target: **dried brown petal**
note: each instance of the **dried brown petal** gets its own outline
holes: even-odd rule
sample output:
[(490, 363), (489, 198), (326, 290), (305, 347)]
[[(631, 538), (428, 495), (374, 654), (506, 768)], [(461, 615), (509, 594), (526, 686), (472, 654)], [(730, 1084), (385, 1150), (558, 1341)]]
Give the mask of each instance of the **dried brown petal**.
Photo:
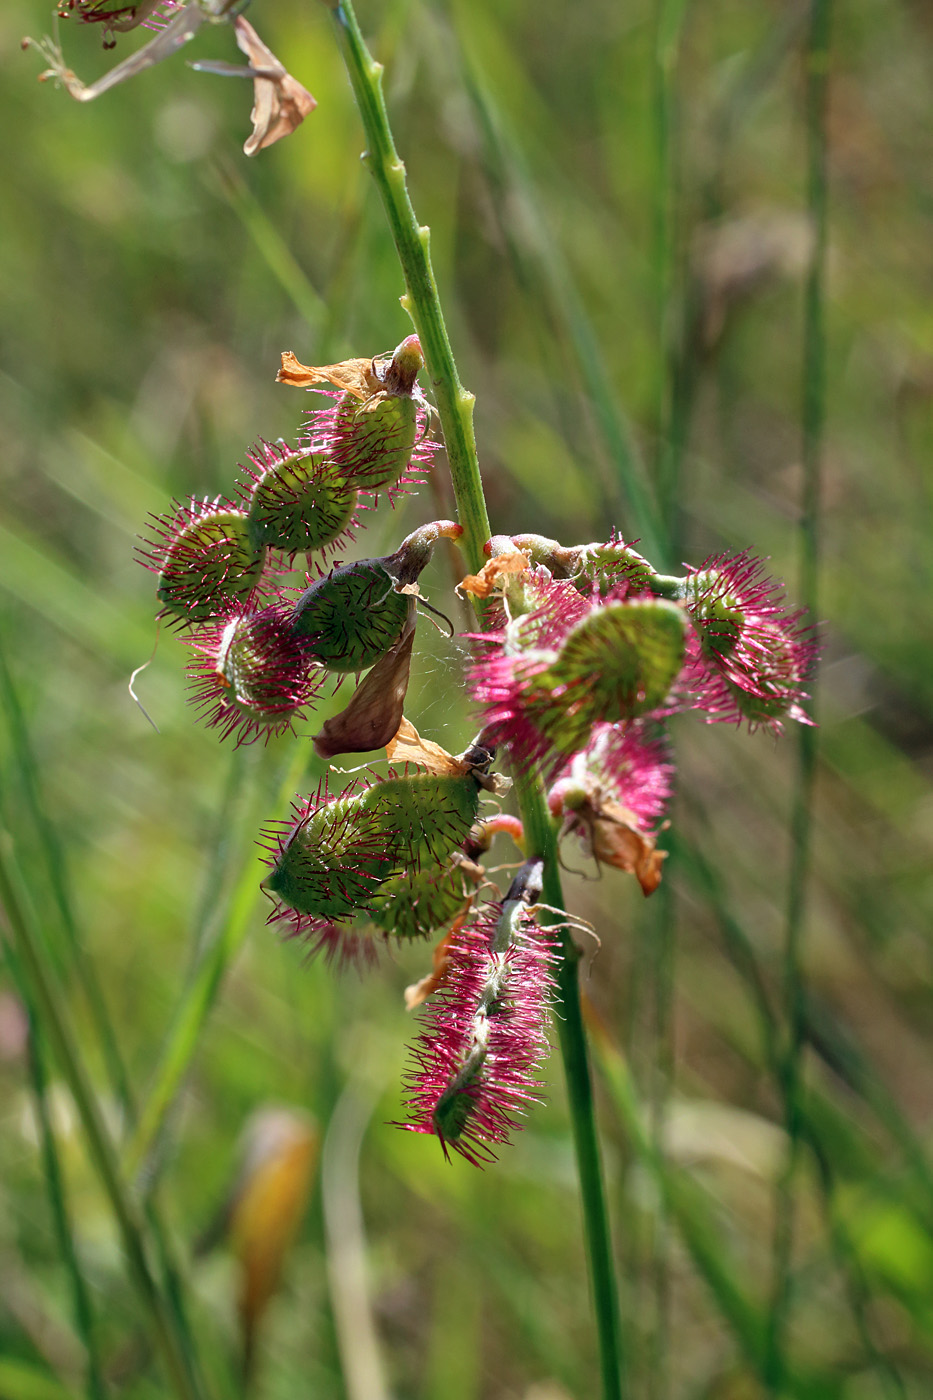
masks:
[(508, 575), (526, 572), (530, 567), (527, 555), (519, 551), (499, 554), (485, 564), (478, 575), (469, 575), (463, 579), (459, 585), (459, 590), (483, 599), (488, 598), (500, 585)]
[(655, 838), (639, 829), (631, 813), (619, 804), (604, 798), (597, 813), (593, 816), (590, 827), (592, 853), (597, 862), (604, 863), (626, 872), (635, 874), (646, 897), (658, 889), (662, 876), (662, 864), (668, 852), (656, 849)]
[(439, 776), (462, 776), (471, 771), (471, 765), (451, 755), (441, 746), (433, 741), (421, 739), (413, 724), (403, 717), (394, 736), (386, 745), (386, 751), (389, 761), (396, 764), (409, 762), (425, 768), (429, 773)]
[(373, 362), (369, 359), (356, 359), (321, 367), (309, 367), (301, 363), (291, 351), (281, 353), (281, 366), (275, 381), (296, 387), (307, 388), (317, 384), (329, 383), (352, 394), (363, 401), (384, 387), (373, 370)]

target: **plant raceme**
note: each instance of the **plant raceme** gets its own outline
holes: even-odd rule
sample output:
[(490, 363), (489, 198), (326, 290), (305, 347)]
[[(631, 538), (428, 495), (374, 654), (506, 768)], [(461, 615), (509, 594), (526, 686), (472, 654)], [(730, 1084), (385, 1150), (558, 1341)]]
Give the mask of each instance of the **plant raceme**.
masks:
[[(463, 533), (452, 521), (434, 521), (414, 531), (388, 556), (339, 562), (380, 493), (393, 497), (421, 481), (437, 450), (416, 378), (423, 359), (417, 337), (409, 335), (390, 356), (311, 368), (284, 354), (279, 382), (329, 394), (331, 404), (310, 413), (294, 445), (262, 442), (250, 451), (243, 478), (228, 499), (190, 500), (154, 522), (141, 558), (156, 573), (161, 614), (187, 636), (194, 699), (208, 723), (240, 743), (294, 729), (327, 684), (357, 677), (348, 705), (325, 721), (313, 741), (321, 758), (386, 749), (388, 774), (367, 773), (339, 792), (324, 782), (264, 833), (269, 869), (262, 887), (275, 906), (269, 920), (327, 957), (362, 965), (374, 961), (380, 940), (436, 940), (432, 972), (408, 991), (408, 1005), (428, 1004), (407, 1084), (408, 1130), (436, 1135), (444, 1147), (479, 1165), (490, 1159), (537, 1097), (558, 945), (537, 921), (542, 863), (527, 859), (503, 899), (485, 876), (483, 863), (496, 833), (505, 832), (522, 849), (521, 822), (489, 808), (508, 788), (495, 766), (540, 774), (560, 842), (576, 842), (597, 865), (634, 874), (646, 896), (661, 883), (664, 852), (656, 844), (675, 776), (666, 724), (679, 711), (779, 732), (785, 719), (810, 723), (802, 705), (815, 642), (756, 559), (747, 554), (719, 554), (681, 576), (663, 575), (622, 538), (573, 547), (536, 535), (494, 536), (486, 545), (487, 564), (459, 585), (481, 608), (486, 630), (471, 637), (475, 657), (466, 681), (478, 715), (479, 737), (458, 757), (420, 736), (404, 715), (420, 595), (417, 582), (437, 542)], [(289, 588), (282, 577), (301, 555), (307, 566), (303, 588)]]

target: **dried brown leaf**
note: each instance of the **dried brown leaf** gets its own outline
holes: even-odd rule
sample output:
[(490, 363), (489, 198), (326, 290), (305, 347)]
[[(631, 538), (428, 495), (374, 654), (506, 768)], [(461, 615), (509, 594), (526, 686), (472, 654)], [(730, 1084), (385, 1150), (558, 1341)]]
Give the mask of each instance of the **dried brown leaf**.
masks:
[(316, 100), (297, 80), (288, 73), (284, 66), (268, 48), (245, 18), (238, 16), (234, 23), (238, 47), (247, 56), (254, 81), (254, 103), (251, 113), (253, 131), (244, 145), (245, 155), (251, 156), (294, 131), (316, 106)]

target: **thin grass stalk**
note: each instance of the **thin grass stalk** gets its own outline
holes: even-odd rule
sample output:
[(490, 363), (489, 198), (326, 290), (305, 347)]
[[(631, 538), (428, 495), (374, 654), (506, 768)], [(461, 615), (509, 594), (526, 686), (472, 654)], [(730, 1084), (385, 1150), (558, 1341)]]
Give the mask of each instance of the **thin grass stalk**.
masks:
[[(797, 529), (799, 558), (799, 595), (812, 620), (819, 616), (820, 510), (821, 466), (826, 407), (825, 284), (827, 236), (827, 90), (832, 0), (812, 0), (806, 50), (807, 206), (815, 240), (805, 287), (802, 406), (801, 411), (803, 483), (800, 516)], [(790, 1310), (794, 1216), (793, 1186), (799, 1154), (802, 1059), (806, 1033), (806, 1010), (801, 961), (801, 952), (811, 851), (812, 811), (818, 752), (818, 728), (799, 726), (795, 783), (791, 823), (791, 853), (784, 943), (783, 996), (787, 1043), (780, 1067), (788, 1144), (787, 1164), (777, 1190), (772, 1268), (772, 1297), (769, 1332), (767, 1382), (773, 1395), (780, 1393), (785, 1366), (784, 1354)]]
[[(14, 680), (2, 647), (0, 647), (0, 688), (22, 792), (40, 844), (61, 927), (61, 938), (68, 960), (68, 970), (76, 975), (85, 997), (112, 1090), (128, 1125), (133, 1125), (136, 1113), (135, 1098), (102, 990), (86, 952), (71, 901), (64, 855), (55, 825), (46, 816), (34, 748)], [(145, 1212), (167, 1293), (175, 1313), (179, 1331), (185, 1341), (190, 1367), (196, 1368), (195, 1354), (187, 1316), (184, 1278), (154, 1199), (150, 1197), (145, 1204)], [(62, 1254), (67, 1268), (72, 1271), (67, 1249)]]
[[(647, 1170), (665, 1204), (699, 1277), (703, 1280), (748, 1365), (759, 1377), (763, 1376), (766, 1359), (767, 1318), (761, 1307), (749, 1296), (723, 1252), (720, 1228), (711, 1218), (700, 1193), (688, 1176), (669, 1165), (659, 1148), (647, 1122), (626, 1060), (598, 1024), (591, 1026), (594, 1057), (632, 1147), (641, 1165)], [(845, 1381), (842, 1377), (796, 1367), (789, 1369), (785, 1378), (786, 1394), (800, 1400), (830, 1400), (843, 1392)]]
[(106, 1400), (107, 1395), (97, 1337), (97, 1326), (89, 1289), (81, 1268), (74, 1237), (59, 1149), (48, 1101), (48, 1079), (39, 1023), (29, 991), (12, 949), (7, 948), (7, 961), (26, 1011), (28, 1024), (27, 1063), (39, 1132), (41, 1160), (58, 1251), (64, 1263), (70, 1286), (72, 1310), (77, 1331), (84, 1345), (86, 1358), (85, 1389), (88, 1400)]
[(152, 1336), (178, 1400), (200, 1400), (201, 1390), (190, 1367), (184, 1338), (180, 1335), (176, 1316), (157, 1284), (147, 1256), (145, 1224), (120, 1173), (116, 1151), (106, 1127), (57, 985), (47, 972), (38, 935), (19, 896), (10, 856), (12, 844), (7, 834), (0, 831), (0, 902), (5, 910), (14, 947), (37, 1014), (69, 1086), (86, 1137), (89, 1152), (114, 1215), (127, 1261), (129, 1275), (150, 1322)]
[[(460, 520), (465, 529), (461, 544), (469, 567), (478, 569), (484, 561), (483, 547), (490, 533), (472, 426), (473, 397), (461, 387), (448, 337), (430, 260), (429, 231), (418, 224), (407, 189), (405, 170), (394, 145), (382, 92), (382, 67), (373, 60), (362, 37), (350, 0), (326, 0), (333, 14), (337, 36), (363, 122), (368, 149), (364, 158), (380, 192), (408, 290), (403, 302), (418, 332), (444, 435)], [(594, 1298), (603, 1400), (622, 1400), (622, 1367), (617, 1294), (592, 1097), (592, 1089), (578, 988), (577, 951), (564, 929), (563, 954), (557, 967), (559, 1036), (568, 1089), (583, 1208), (586, 1244)], [(540, 781), (527, 775), (517, 776), (516, 790), (525, 828), (528, 857), (539, 854), (544, 858), (543, 899), (556, 909), (564, 908), (553, 827), (548, 814)]]
[(55, 826), (47, 817), (41, 795), (38, 770), (28, 729), (13, 677), (7, 661), (4, 647), (0, 643), (0, 690), (23, 795), (42, 849), (48, 882), (59, 917), (59, 922), (70, 966), (78, 981), (88, 1006), (113, 1089), (127, 1118), (133, 1118), (133, 1098), (130, 1085), (104, 995), (91, 961), (86, 955), (75, 921), (68, 890), (65, 857)]

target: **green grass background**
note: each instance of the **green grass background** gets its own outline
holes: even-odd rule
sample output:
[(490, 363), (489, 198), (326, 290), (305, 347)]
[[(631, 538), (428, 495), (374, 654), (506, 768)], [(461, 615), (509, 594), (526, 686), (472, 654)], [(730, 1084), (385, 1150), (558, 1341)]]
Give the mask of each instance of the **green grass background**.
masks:
[[(236, 1269), (226, 1248), (191, 1257), (233, 1178), (239, 1133), (256, 1107), (279, 1102), (309, 1109), (342, 1165), (326, 1194), (319, 1179), (261, 1338), (254, 1395), (380, 1400), (352, 1379), (334, 1319), (344, 1263), (326, 1241), (325, 1218), (362, 1221), (369, 1295), (353, 1305), (375, 1325), (388, 1394), (420, 1400), (587, 1400), (597, 1376), (570, 1137), (558, 1062), (549, 1066), (549, 1100), (494, 1168), (447, 1167), (435, 1143), (392, 1130), (410, 1024), (401, 990), (428, 967), (427, 947), (388, 953), (376, 975), (337, 978), (266, 928), (251, 868), (259, 824), (281, 814), (288, 771), (309, 788), (306, 739), (235, 752), (193, 722), (177, 640), (165, 634), (139, 688), (159, 735), (130, 701), (125, 682), (154, 646), (152, 578), (132, 558), (145, 518), (179, 496), (227, 493), (250, 441), (294, 435), (304, 400), (273, 383), (280, 350), (317, 363), (389, 349), (407, 333), (400, 276), (377, 197), (360, 162), (361, 132), (323, 4), (256, 0), (249, 18), (320, 105), (294, 137), (246, 162), (250, 84), (191, 73), (184, 57), (237, 58), (228, 29), (206, 29), (188, 52), (85, 107), (35, 80), (41, 61), (18, 42), (49, 30), (47, 5), (7, 0), (0, 12), (0, 287), (0, 636), (7, 674), (0, 730), (0, 809), (27, 908), (66, 996), (84, 1058), (117, 1142), (130, 1138), (83, 991), (68, 928), (102, 989), (136, 1101), (146, 1103), (198, 958), (220, 946), (233, 954), (160, 1136), (158, 1212), (179, 1255), (209, 1393), (237, 1394)], [(649, 904), (623, 875), (566, 879), (568, 901), (599, 933), (584, 984), (614, 1046), (596, 1078), (632, 1397), (739, 1400), (767, 1394), (921, 1398), (933, 1391), (933, 1170), (930, 1165), (933, 884), (933, 533), (932, 18), (925, 4), (854, 0), (834, 14), (829, 108), (826, 411), (822, 495), (820, 751), (802, 954), (806, 1023), (795, 1169), (789, 1180), (779, 1062), (786, 1029), (785, 932), (796, 743), (682, 720), (675, 730), (680, 774), (664, 888)], [(574, 544), (619, 529), (667, 565), (750, 544), (797, 597), (806, 224), (806, 4), (522, 0), (361, 0), (360, 22), (386, 72), (386, 96), (419, 218), (431, 226), (435, 266), (463, 382), (477, 394), (476, 432), (494, 529), (542, 531)], [(83, 1395), (85, 1363), (40, 1151), (17, 982), (0, 973), (0, 1388), (2, 1400)], [(108, 1394), (150, 1400), (169, 1395), (59, 1063), (46, 1054), (50, 1104), (80, 1272), (87, 1282)], [(472, 734), (459, 689), (466, 649), (421, 622), (411, 714), (423, 733), (458, 751)], [(442, 486), (372, 519), (358, 552), (380, 555), (426, 517), (449, 513)], [(776, 1221), (793, 1224), (786, 1309), (768, 1360)], [(62, 24), (67, 60), (86, 79), (109, 65), (96, 33)], [(426, 591), (451, 608), (449, 560), (435, 561)]]

